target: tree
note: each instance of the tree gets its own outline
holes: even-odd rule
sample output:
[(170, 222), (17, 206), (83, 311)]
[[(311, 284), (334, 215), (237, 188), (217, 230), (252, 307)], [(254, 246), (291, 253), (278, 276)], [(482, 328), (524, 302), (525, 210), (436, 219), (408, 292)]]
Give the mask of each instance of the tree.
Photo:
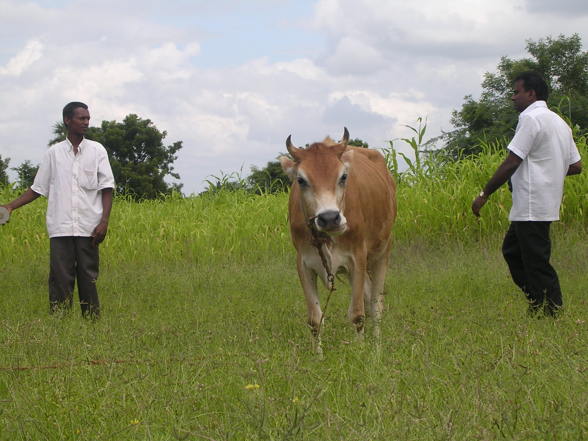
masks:
[(0, 187), (6, 186), (9, 183), (8, 178), (6, 171), (9, 165), (10, 159), (10, 158), (1, 159), (3, 158), (0, 154)]
[[(130, 114), (124, 118), (123, 122), (109, 121), (103, 121), (100, 127), (89, 127), (86, 136), (91, 139), (101, 143), (108, 152), (118, 192), (123, 193), (135, 198), (153, 199), (176, 191), (181, 192), (182, 184), (178, 183), (169, 184), (164, 180), (169, 176), (179, 180), (179, 174), (175, 173), (172, 164), (177, 158), (176, 154), (182, 147), (182, 140), (167, 146), (163, 145), (163, 141), (167, 135), (167, 131), (159, 131), (155, 125), (148, 119), (143, 119), (134, 114)], [(55, 136), (49, 143), (51, 145), (64, 140), (67, 134), (65, 124), (57, 122), (54, 126), (53, 132)]]
[(561, 35), (555, 39), (550, 37), (536, 41), (528, 40), (526, 48), (531, 57), (518, 60), (502, 57), (497, 67), (497, 73), (485, 73), (482, 85), (482, 94), (478, 101), (467, 95), (461, 109), (453, 112), (451, 122), (455, 129), (445, 135), (445, 152), (454, 159), (480, 152), (480, 140), (491, 144), (511, 138), (519, 116), (514, 109), (510, 100), (513, 79), (524, 71), (532, 70), (541, 74), (551, 88), (548, 103), (551, 108), (558, 108), (569, 116), (573, 123), (583, 128), (588, 128), (588, 52), (582, 51), (582, 43), (578, 33), (568, 37)]
[(353, 139), (348, 141), (348, 145), (352, 146), (365, 148), (369, 148), (369, 147), (368, 143), (358, 138)]
[(48, 145), (51, 146), (55, 144), (65, 140), (67, 135), (67, 128), (64, 122), (56, 122), (53, 127), (53, 130), (54, 138), (49, 141)]
[(17, 182), (18, 188), (23, 189), (29, 188), (33, 183), (38, 170), (39, 166), (35, 166), (28, 160), (26, 160), (19, 166), (11, 169), (17, 172), (18, 180)]
[(289, 186), (289, 179), (282, 169), (280, 162), (276, 161), (270, 161), (264, 168), (260, 169), (254, 166), (251, 169), (251, 173), (247, 178), (247, 185), (250, 190), (251, 191), (258, 194), (269, 193), (277, 193), (286, 190)]
[(164, 180), (168, 175), (176, 179), (180, 178), (179, 174), (173, 172), (172, 163), (177, 159), (176, 152), (182, 148), (182, 142), (178, 141), (165, 147), (162, 140), (168, 135), (166, 131), (160, 132), (149, 119), (143, 119), (131, 113), (120, 123), (113, 121), (103, 121), (100, 128), (93, 127), (88, 130), (88, 138), (93, 139), (103, 144), (108, 150), (114, 175), (118, 190), (133, 197), (151, 199), (172, 193), (172, 191), (181, 189), (181, 184), (169, 185)]

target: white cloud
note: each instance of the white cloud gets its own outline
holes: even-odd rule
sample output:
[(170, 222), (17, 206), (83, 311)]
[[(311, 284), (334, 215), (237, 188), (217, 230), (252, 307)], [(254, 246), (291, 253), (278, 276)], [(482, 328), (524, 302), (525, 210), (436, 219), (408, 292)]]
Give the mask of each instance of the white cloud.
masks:
[(0, 75), (13, 76), (19, 76), (30, 67), (33, 63), (41, 58), (43, 50), (43, 45), (38, 40), (32, 40), (27, 43), (25, 47), (21, 51), (8, 61), (5, 67), (0, 67)]
[(386, 45), (402, 50), (402, 46), (408, 50), (433, 48), (470, 45), (477, 46), (488, 46), (492, 35), (492, 46), (499, 40), (507, 38), (510, 33), (510, 24), (514, 24), (524, 4), (523, 0), (497, 0), (490, 2), (483, 0), (456, 1), (452, 0), (441, 2), (434, 0), (422, 0), (418, 2), (406, 2), (401, 0), (319, 0), (316, 9), (315, 26), (327, 30), (333, 39), (351, 38), (386, 52)]
[(196, 42), (189, 43), (183, 50), (172, 42), (168, 42), (159, 47), (147, 50), (143, 57), (142, 64), (143, 69), (159, 75), (160, 79), (164, 81), (171, 81), (181, 79), (189, 79), (191, 75), (191, 69), (185, 67), (190, 61), (191, 58), (196, 56), (200, 51), (200, 45)]
[(397, 93), (393, 93), (383, 96), (373, 92), (364, 90), (351, 90), (347, 91), (337, 91), (330, 95), (331, 100), (338, 100), (346, 96), (352, 103), (361, 107), (364, 111), (376, 114), (392, 119), (397, 119), (402, 125), (415, 119), (415, 115), (427, 115), (435, 111), (436, 107), (425, 99), (423, 92), (414, 90), (401, 94)]
[(53, 73), (50, 83), (55, 89), (61, 91), (62, 96), (80, 97), (88, 101), (92, 101), (102, 96), (108, 96), (112, 98), (122, 97), (127, 93), (126, 88), (131, 83), (137, 82), (143, 78), (144, 74), (137, 69), (135, 60), (126, 61), (114, 60), (87, 67), (68, 66), (64, 67), (56, 67)]
[(386, 64), (381, 52), (376, 48), (361, 40), (345, 35), (337, 42), (333, 53), (327, 57), (326, 64), (332, 72), (343, 72), (348, 75), (367, 75), (371, 74), (375, 71), (386, 68)]

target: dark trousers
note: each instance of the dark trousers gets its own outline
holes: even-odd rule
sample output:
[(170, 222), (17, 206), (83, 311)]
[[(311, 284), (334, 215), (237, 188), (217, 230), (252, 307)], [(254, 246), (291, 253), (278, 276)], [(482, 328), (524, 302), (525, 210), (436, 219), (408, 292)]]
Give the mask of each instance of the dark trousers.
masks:
[(553, 315), (562, 307), (562, 295), (556, 270), (550, 265), (551, 245), (549, 231), (551, 222), (527, 221), (529, 222), (512, 222), (503, 241), (502, 252), (507, 263), (513, 280), (525, 294), (530, 304), (531, 311), (538, 310), (544, 303), (546, 313)]
[(99, 252), (98, 247), (93, 245), (91, 237), (69, 237), (55, 237), (50, 239), (50, 260), (49, 293), (51, 313), (63, 308), (68, 309), (72, 306), (75, 281), (77, 277), (79, 298), (83, 316), (98, 317), (100, 309), (96, 284), (99, 272)]

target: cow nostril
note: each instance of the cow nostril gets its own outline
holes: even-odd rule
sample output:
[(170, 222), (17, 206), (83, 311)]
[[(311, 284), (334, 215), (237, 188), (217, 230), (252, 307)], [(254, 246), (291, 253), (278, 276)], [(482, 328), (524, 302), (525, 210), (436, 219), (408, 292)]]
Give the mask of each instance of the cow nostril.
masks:
[(339, 211), (327, 211), (322, 213), (317, 216), (317, 223), (319, 227), (324, 228), (331, 226), (338, 226), (341, 221), (341, 217)]

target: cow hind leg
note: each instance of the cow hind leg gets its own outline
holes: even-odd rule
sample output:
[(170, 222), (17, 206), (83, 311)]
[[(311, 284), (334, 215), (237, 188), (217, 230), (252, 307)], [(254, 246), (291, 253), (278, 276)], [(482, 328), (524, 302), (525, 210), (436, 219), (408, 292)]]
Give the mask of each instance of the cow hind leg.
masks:
[(376, 339), (380, 339), (380, 323), (382, 314), (384, 307), (384, 286), (388, 263), (388, 258), (387, 255), (373, 263), (371, 270), (372, 278), (370, 301), (370, 312), (373, 322), (373, 332)]

